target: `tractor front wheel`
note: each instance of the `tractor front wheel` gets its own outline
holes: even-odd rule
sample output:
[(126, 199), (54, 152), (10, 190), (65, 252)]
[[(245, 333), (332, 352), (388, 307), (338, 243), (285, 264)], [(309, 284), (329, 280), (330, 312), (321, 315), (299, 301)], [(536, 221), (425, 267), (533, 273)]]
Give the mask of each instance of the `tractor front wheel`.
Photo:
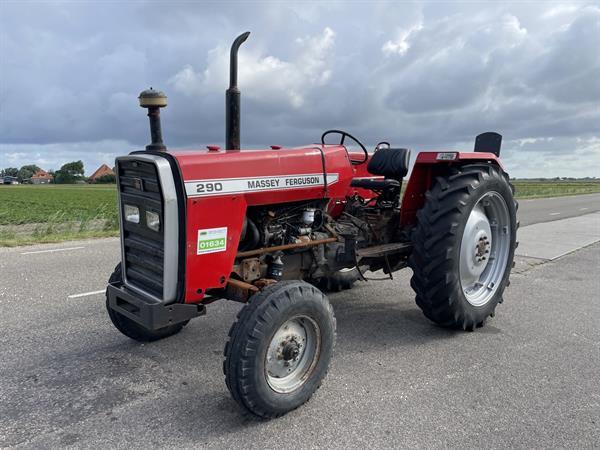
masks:
[(413, 251), (408, 262), (413, 271), (411, 285), (415, 291), (417, 304), (428, 318), (442, 326), (472, 330), (483, 325), (487, 317), (493, 315), (496, 307), (502, 300), (503, 291), (508, 284), (516, 245), (516, 234), (518, 223), (516, 219), (517, 204), (513, 198), (513, 188), (508, 179), (508, 175), (498, 167), (490, 164), (472, 164), (456, 168), (446, 176), (437, 178), (435, 184), (426, 194), (425, 206), (417, 212), (417, 225), (412, 235)]
[(230, 330), (224, 353), (224, 371), (227, 386), (236, 402), (247, 411), (262, 418), (273, 418), (281, 416), (305, 403), (319, 387), (326, 374), (332, 356), (335, 339), (335, 320), (333, 311), (325, 295), (312, 285), (301, 281), (282, 281), (267, 288), (251, 297), (248, 303), (242, 308)]
[[(188, 321), (172, 325), (153, 331), (147, 329), (121, 314), (112, 309), (109, 304), (108, 295), (106, 297), (106, 306), (109, 317), (114, 326), (123, 334), (128, 337), (137, 341), (144, 342), (149, 342), (154, 341), (168, 337), (180, 332), (183, 327), (188, 323)], [(109, 279), (109, 284), (122, 281), (122, 272), (121, 265), (119, 262)]]

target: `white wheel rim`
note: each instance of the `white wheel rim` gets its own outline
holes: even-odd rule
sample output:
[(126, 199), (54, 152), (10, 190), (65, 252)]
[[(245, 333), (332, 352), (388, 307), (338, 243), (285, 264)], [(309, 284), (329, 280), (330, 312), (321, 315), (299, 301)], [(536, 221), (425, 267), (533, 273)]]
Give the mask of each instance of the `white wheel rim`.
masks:
[(493, 297), (501, 283), (505, 273), (509, 255), (511, 238), (510, 216), (507, 205), (504, 199), (498, 192), (489, 191), (479, 199), (470, 213), (462, 236), (460, 252), (460, 278), (461, 288), (466, 299), (471, 305), (478, 307), (486, 305)]
[(265, 369), (267, 382), (274, 391), (280, 393), (289, 393), (301, 387), (308, 379), (314, 370), (319, 357), (321, 341), (320, 329), (314, 320), (304, 315), (299, 315), (285, 322), (274, 334), (268, 347), (265, 357)]

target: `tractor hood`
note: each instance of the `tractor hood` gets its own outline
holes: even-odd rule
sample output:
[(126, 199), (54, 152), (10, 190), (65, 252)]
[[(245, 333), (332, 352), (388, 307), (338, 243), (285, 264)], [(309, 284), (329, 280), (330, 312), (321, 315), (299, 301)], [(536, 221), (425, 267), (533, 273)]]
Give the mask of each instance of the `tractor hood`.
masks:
[(344, 198), (354, 173), (346, 151), (342, 145), (315, 145), (289, 149), (243, 150), (245, 151), (211, 149), (203, 151), (183, 151), (171, 152), (178, 162), (184, 181), (187, 198), (196, 198), (241, 195), (245, 197), (248, 205), (323, 198)]

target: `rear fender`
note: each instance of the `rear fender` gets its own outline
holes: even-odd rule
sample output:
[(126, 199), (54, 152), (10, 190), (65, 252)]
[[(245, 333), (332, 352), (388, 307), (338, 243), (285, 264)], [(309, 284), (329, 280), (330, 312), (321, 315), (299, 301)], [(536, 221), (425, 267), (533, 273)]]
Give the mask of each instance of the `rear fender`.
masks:
[(463, 165), (478, 162), (498, 165), (503, 170), (505, 170), (499, 158), (494, 153), (472, 152), (420, 152), (417, 157), (407, 184), (406, 188), (402, 201), (401, 209), (400, 226), (403, 228), (409, 228), (416, 224), (416, 217), (417, 211), (423, 207), (425, 200), (425, 194), (433, 185), (437, 176), (443, 175), (453, 166)]

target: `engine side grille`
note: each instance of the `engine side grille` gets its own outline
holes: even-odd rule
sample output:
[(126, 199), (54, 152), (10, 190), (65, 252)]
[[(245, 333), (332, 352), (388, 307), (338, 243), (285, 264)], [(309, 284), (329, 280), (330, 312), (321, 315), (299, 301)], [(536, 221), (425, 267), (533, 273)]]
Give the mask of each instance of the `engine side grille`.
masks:
[[(163, 199), (156, 166), (151, 162), (132, 160), (118, 160), (118, 170), (122, 225), (123, 261), (125, 277), (127, 283), (160, 299), (163, 298), (164, 264), (164, 234)], [(146, 211), (151, 211), (159, 214), (161, 226), (158, 232), (151, 230), (146, 223)], [(124, 205), (131, 205), (139, 208), (139, 223), (128, 222), (124, 218)]]

